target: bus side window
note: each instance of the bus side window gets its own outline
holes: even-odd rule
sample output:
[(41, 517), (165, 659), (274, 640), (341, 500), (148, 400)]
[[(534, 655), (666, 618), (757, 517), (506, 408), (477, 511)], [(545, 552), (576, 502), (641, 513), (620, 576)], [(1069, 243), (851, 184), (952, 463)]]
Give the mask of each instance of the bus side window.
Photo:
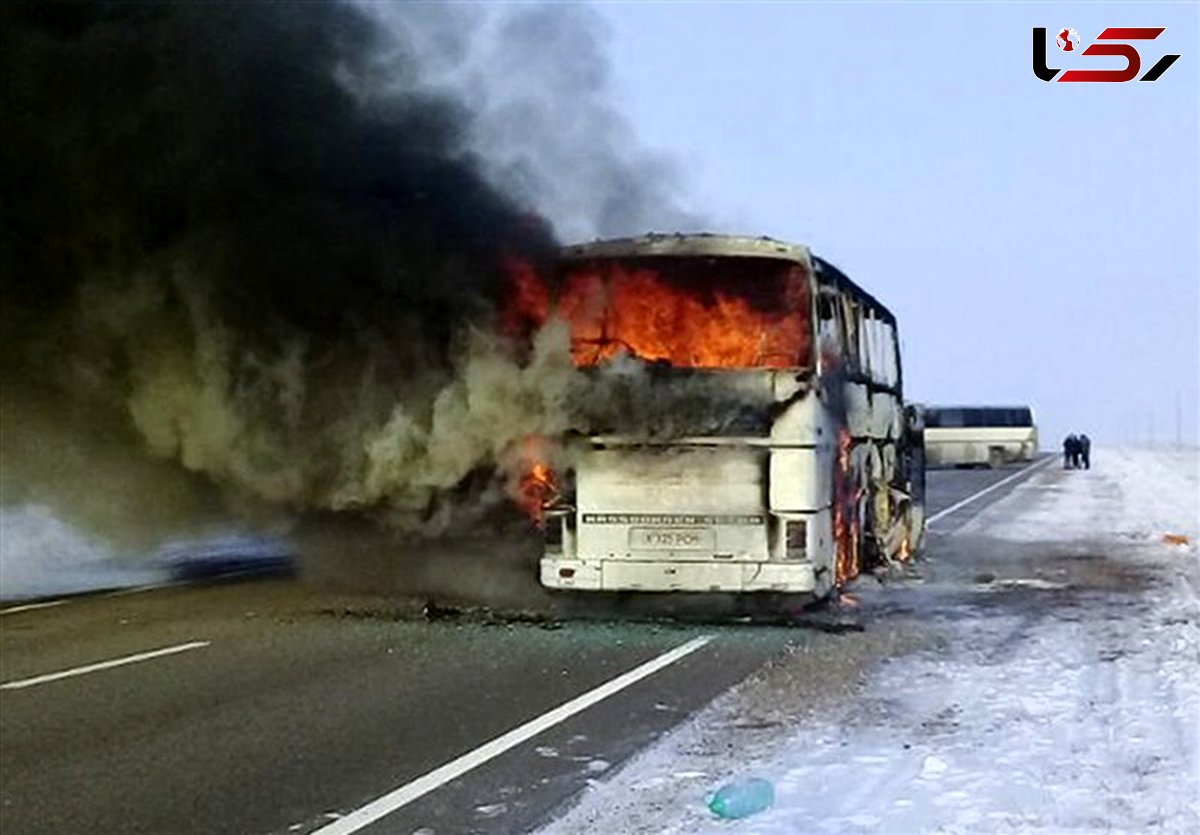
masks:
[(878, 383), (886, 386), (892, 383), (888, 360), (889, 346), (888, 332), (885, 321), (876, 312), (873, 316), (872, 328), (873, 334), (873, 375)]
[(862, 368), (858, 352), (859, 309), (850, 298), (842, 295), (840, 308), (844, 353), (847, 368), (853, 372), (859, 372)]
[(870, 373), (873, 381), (884, 386), (895, 386), (897, 382), (893, 329), (879, 311), (873, 309), (869, 311), (868, 329), (870, 352)]
[(819, 292), (817, 298), (817, 315), (819, 322), (819, 328), (823, 333), (833, 325), (836, 317), (834, 305), (836, 297), (832, 295), (832, 291), (822, 288)]
[(817, 308), (818, 350), (821, 355), (832, 354), (840, 359), (843, 354), (839, 320), (837, 316), (838, 298), (833, 288), (822, 287), (818, 293), (817, 300)]
[(879, 366), (875, 354), (875, 345), (876, 341), (874, 330), (876, 324), (873, 312), (869, 309), (863, 309), (860, 321), (860, 340), (859, 353), (862, 371), (874, 382), (878, 382), (878, 370)]
[(885, 345), (884, 349), (887, 353), (888, 369), (888, 384), (892, 386), (898, 386), (901, 380), (900, 369), (900, 361), (898, 335), (894, 324), (885, 322), (884, 331), (885, 335)]
[(869, 379), (873, 377), (871, 362), (871, 355), (870, 332), (871, 322), (869, 309), (864, 306), (856, 304), (854, 309), (857, 335), (856, 351), (859, 371)]

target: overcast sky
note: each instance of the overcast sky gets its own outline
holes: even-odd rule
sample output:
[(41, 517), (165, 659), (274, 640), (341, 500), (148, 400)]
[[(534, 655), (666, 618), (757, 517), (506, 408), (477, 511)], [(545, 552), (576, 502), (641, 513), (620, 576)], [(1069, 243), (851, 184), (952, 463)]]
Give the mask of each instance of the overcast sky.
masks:
[[(1184, 439), (1196, 443), (1200, 365), (1200, 186), (1198, 109), (1200, 26), (1197, 4), (1031, 4), (961, 3), (597, 4), (611, 28), (609, 46), (621, 108), (645, 143), (677, 157), (693, 207), (713, 218), (716, 230), (770, 235), (809, 245), (887, 303), (899, 317), (909, 399), (941, 403), (1032, 403), (1049, 447), (1070, 430), (1111, 442), (1175, 439), (1177, 398), (1181, 405)], [(1041, 82), (1031, 72), (1031, 27), (1075, 27), (1086, 46), (1107, 26), (1166, 26), (1160, 39), (1140, 45), (1144, 72), (1165, 52), (1183, 56), (1155, 83), (1079, 84)], [(1120, 67), (1123, 61), (1065, 53), (1048, 44), (1051, 67)]]

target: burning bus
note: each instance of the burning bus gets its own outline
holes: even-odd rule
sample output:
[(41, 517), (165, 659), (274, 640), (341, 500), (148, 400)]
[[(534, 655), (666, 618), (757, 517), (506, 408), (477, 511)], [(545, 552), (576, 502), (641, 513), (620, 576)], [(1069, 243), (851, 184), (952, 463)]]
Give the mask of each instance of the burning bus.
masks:
[(518, 277), (517, 305), (534, 326), (557, 316), (569, 327), (571, 361), (594, 382), (588, 431), (573, 439), (560, 472), (539, 464), (531, 475), (542, 499), (536, 511), (546, 537), (539, 578), (547, 588), (586, 591), (789, 593), (825, 596), (863, 570), (910, 557), (920, 546), (924, 529), (924, 473), (919, 409), (905, 408), (896, 319), (881, 303), (807, 248), (766, 238), (702, 235), (650, 235), (567, 247), (549, 277), (527, 272)]

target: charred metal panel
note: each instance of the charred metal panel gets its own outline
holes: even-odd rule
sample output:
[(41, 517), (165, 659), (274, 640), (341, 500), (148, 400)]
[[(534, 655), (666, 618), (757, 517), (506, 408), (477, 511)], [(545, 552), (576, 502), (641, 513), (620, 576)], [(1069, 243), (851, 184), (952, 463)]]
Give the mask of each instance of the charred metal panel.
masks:
[(903, 422), (903, 410), (901, 401), (895, 395), (885, 392), (875, 392), (872, 396), (872, 403), (869, 435), (873, 438), (882, 440), (887, 439), (891, 440), (900, 437), (901, 429)]
[(769, 493), (769, 506), (774, 511), (815, 511), (827, 505), (831, 487), (831, 476), (821, 471), (832, 469), (820, 466), (824, 458), (817, 449), (775, 449), (770, 456)]
[(768, 557), (768, 518), (764, 505), (767, 450), (742, 447), (691, 448), (677, 447), (603, 449), (586, 453), (577, 466), (578, 505), (575, 536), (576, 552), (581, 558), (685, 560), (696, 559), (764, 560)]
[(864, 438), (872, 436), (872, 407), (869, 388), (866, 384), (852, 383), (847, 383), (844, 387), (843, 397), (845, 402), (846, 424), (851, 436), (855, 438)]
[(783, 399), (774, 406), (773, 411), (775, 416), (770, 429), (770, 437), (773, 442), (783, 444), (813, 445), (823, 432), (824, 417), (821, 404), (815, 393), (807, 389), (797, 388), (790, 399)]

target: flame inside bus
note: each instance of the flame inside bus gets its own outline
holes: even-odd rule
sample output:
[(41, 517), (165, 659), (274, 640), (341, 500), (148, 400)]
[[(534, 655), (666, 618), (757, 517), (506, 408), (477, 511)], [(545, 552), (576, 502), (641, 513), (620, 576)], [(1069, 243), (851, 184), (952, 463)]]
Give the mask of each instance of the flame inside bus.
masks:
[(528, 331), (541, 325), (553, 314), (570, 324), (573, 360), (578, 367), (597, 366), (624, 351), (648, 362), (661, 362), (677, 368), (710, 369), (792, 368), (811, 364), (809, 289), (806, 274), (796, 263), (766, 258), (674, 258), (633, 258), (570, 262), (552, 286), (525, 263), (513, 263), (510, 270), (513, 286), (504, 320), (509, 331)]

